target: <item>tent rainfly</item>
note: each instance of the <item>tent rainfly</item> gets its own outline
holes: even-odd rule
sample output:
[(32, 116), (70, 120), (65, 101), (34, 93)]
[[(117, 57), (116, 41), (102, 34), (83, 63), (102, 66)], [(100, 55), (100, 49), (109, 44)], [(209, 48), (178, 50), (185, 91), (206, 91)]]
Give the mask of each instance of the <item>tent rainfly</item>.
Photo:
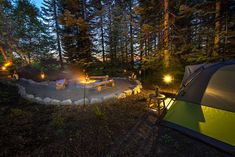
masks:
[(179, 93), (176, 98), (176, 100), (173, 104), (169, 109), (166, 115), (163, 120), (162, 124), (208, 143), (216, 147), (228, 152), (235, 154), (235, 59), (230, 61), (226, 61), (208, 64), (202, 64), (198, 65), (186, 66), (185, 73)]

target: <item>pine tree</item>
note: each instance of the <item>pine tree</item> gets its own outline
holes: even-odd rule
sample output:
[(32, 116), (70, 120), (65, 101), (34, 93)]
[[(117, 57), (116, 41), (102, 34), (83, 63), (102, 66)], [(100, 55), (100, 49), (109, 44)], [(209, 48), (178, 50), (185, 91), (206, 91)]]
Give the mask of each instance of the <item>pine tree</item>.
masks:
[(62, 35), (63, 44), (65, 52), (64, 54), (68, 62), (73, 62), (71, 63), (77, 62), (82, 59), (89, 61), (92, 59), (91, 56), (91, 45), (89, 25), (89, 20), (88, 15), (86, 11), (89, 8), (86, 8), (86, 1), (83, 0), (77, 1), (66, 0), (61, 2), (62, 11), (62, 15), (60, 17), (60, 22), (63, 26)]
[(63, 68), (63, 61), (62, 52), (60, 36), (60, 27), (58, 21), (58, 12), (59, 4), (58, 0), (43, 0), (42, 13), (43, 17), (43, 21), (48, 30), (50, 30), (49, 33), (51, 34), (51, 38), (53, 39), (55, 35), (55, 41), (57, 49), (59, 56), (59, 57), (61, 68)]

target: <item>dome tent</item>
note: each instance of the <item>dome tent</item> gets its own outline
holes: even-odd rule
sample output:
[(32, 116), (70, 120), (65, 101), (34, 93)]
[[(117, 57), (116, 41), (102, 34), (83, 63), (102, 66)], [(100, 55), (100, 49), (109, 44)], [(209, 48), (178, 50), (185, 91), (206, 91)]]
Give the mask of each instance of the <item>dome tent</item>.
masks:
[(226, 151), (230, 152), (235, 153), (235, 60), (230, 61), (225, 61), (216, 63), (204, 64), (190, 66), (186, 66), (185, 70), (185, 74), (182, 83), (181, 88), (175, 102), (173, 104), (169, 109), (163, 120), (162, 124), (192, 136)]

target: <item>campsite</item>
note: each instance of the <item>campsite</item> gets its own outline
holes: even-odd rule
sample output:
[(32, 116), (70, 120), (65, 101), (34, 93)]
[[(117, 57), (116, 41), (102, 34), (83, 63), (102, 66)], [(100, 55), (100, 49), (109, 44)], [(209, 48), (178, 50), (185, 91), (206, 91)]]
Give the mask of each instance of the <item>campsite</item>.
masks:
[(154, 157), (158, 156), (169, 157), (200, 157), (204, 156), (223, 157), (231, 157), (235, 155), (235, 31), (235, 2), (231, 0), (171, 0), (153, 0), (149, 1), (137, 0), (47, 0), (1, 0), (0, 5), (0, 156), (9, 157), (45, 156), (104, 157)]

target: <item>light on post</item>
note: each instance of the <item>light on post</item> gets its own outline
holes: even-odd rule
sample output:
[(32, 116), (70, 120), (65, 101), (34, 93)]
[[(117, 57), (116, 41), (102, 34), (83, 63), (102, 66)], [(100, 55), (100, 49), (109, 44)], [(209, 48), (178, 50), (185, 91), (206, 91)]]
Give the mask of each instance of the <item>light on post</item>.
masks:
[(173, 77), (169, 74), (165, 75), (164, 74), (163, 80), (166, 84), (170, 84), (173, 80)]
[(45, 73), (43, 72), (41, 72), (40, 76), (43, 81), (45, 78)]
[(1, 68), (4, 72), (6, 69), (6, 67), (4, 66)]

